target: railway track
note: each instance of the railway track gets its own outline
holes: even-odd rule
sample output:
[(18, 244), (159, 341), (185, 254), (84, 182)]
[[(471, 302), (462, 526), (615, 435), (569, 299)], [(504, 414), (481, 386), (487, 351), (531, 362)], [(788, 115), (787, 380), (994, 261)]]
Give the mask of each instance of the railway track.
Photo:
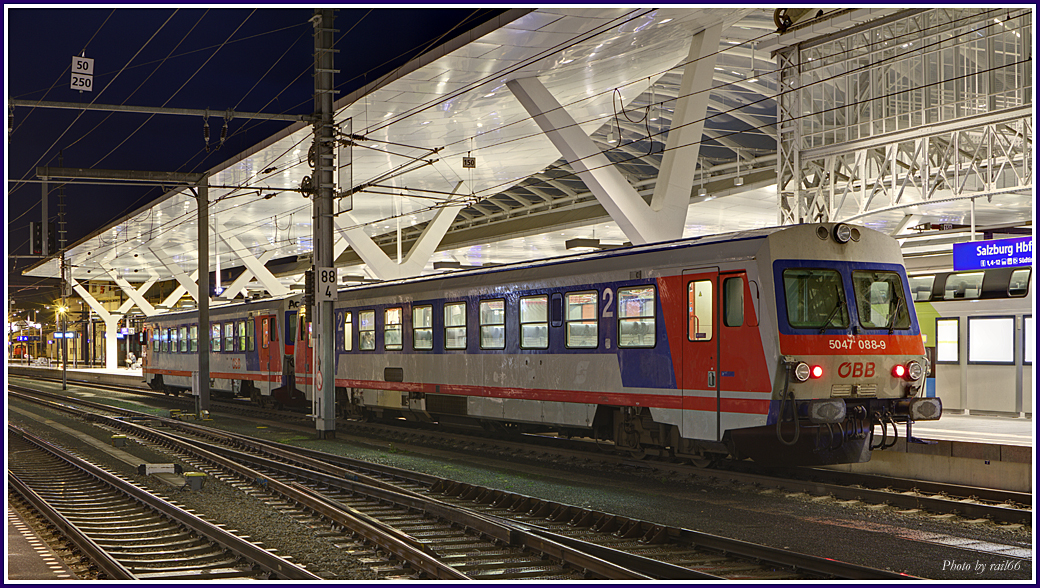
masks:
[[(351, 531), (351, 540), (385, 533), (380, 547), (411, 566), (425, 565), (427, 577), (487, 579), (893, 579), (907, 576), (733, 540), (541, 500), (488, 488), (480, 488), (444, 479), (293, 448), (281, 447), (196, 424), (161, 418), (162, 432), (129, 422), (98, 416), (108, 426), (118, 427), (140, 439), (172, 448), (190, 465), (216, 475), (234, 474), (253, 483), (266, 500), (283, 500), (282, 506), (314, 524), (324, 520)], [(397, 567), (398, 577), (408, 571)]]
[(25, 431), (8, 426), (8, 478), (11, 488), (38, 511), (99, 569), (104, 579), (123, 580), (180, 581), (207, 579), (280, 579), (313, 580), (320, 578), (303, 569), (140, 489), (131, 483)]
[[(635, 459), (626, 455), (606, 452), (595, 442), (535, 435), (505, 437), (484, 432), (477, 434), (411, 425), (407, 428), (381, 423), (349, 421), (351, 435), (394, 439), (400, 442), (443, 447), (458, 451), (489, 453), (541, 461), (548, 459), (569, 462), (586, 467), (591, 463), (607, 464), (615, 467), (725, 482), (747, 484), (762, 488), (875, 505), (887, 505), (903, 511), (923, 511), (940, 515), (957, 515), (970, 520), (988, 519), (999, 523), (1032, 525), (1032, 495), (1027, 493), (874, 475), (855, 474), (819, 468), (794, 468), (770, 471), (747, 463), (730, 463), (708, 469), (664, 459)], [(259, 408), (242, 402), (222, 402), (213, 405), (239, 414), (263, 418), (279, 418), (311, 423), (305, 416)], [(187, 405), (193, 406), (191, 399), (180, 399)], [(127, 391), (118, 387), (103, 387), (107, 389)], [(163, 394), (146, 392), (159, 397)]]

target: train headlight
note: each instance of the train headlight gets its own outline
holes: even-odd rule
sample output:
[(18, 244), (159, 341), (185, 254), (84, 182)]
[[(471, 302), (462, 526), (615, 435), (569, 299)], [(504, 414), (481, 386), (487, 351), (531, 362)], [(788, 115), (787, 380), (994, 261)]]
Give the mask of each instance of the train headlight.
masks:
[(811, 373), (810, 366), (803, 362), (799, 362), (794, 368), (793, 372), (795, 377), (797, 381), (802, 382), (806, 382), (809, 378)]
[(844, 244), (848, 242), (852, 237), (852, 227), (844, 223), (840, 223), (834, 226), (833, 232), (834, 238), (837, 242)]
[(906, 366), (906, 373), (908, 378), (913, 381), (917, 381), (923, 376), (924, 372), (924, 368), (919, 362), (915, 361), (910, 361)]
[(809, 407), (809, 417), (811, 422), (815, 424), (836, 423), (842, 422), (846, 416), (846, 405), (844, 400), (838, 399), (817, 399), (810, 401)]

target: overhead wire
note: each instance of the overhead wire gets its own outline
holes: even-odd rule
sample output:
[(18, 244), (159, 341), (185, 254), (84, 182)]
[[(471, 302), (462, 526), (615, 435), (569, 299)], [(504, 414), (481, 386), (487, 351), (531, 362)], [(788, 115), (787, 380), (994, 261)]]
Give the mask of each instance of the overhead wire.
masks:
[[(873, 100), (880, 99), (893, 95), (915, 90), (922, 88), (920, 87), (916, 88), (912, 88), (903, 90), (900, 90), (884, 96), (873, 98)], [(760, 102), (766, 100), (774, 99), (783, 94), (778, 92), (776, 95), (767, 96), (761, 100), (754, 103)], [(958, 79), (961, 77), (968, 77), (982, 73), (986, 73), (982, 71), (977, 71), (970, 74), (966, 74), (963, 76), (959, 76)], [(849, 103), (837, 108), (846, 108), (852, 106), (854, 106), (859, 103)], [(740, 109), (746, 108), (747, 106), (751, 106), (751, 104), (748, 105), (737, 107), (727, 112), (731, 112)], [(999, 69), (1004, 67), (1008, 67), (1008, 65), (1015, 65), (1013, 64), (1004, 64), (1004, 65), (993, 68), (990, 70)], [(937, 82), (934, 84), (929, 84), (928, 86), (934, 85), (950, 81), (952, 81), (948, 79), (941, 82)], [(770, 126), (774, 126), (771, 123), (766, 125), (762, 125), (754, 128), (761, 128)], [(819, 83), (834, 78), (828, 78), (824, 80), (819, 80), (813, 83)], [(493, 187), (483, 190), (486, 192), (498, 187)], [(840, 75), (847, 75), (851, 72), (844, 72)], [(681, 146), (677, 146), (676, 148), (688, 146), (686, 144)], [(711, 89), (712, 90), (716, 89), (722, 86), (717, 86)], [(436, 206), (428, 208), (432, 210), (437, 207)], [(820, 113), (813, 113), (814, 115), (818, 115)], [(378, 222), (382, 222), (380, 221), (373, 221), (373, 223)], [(903, 55), (893, 57), (903, 57)], [(738, 132), (735, 132), (731, 134), (738, 134)], [(917, 31), (917, 34), (920, 34), (920, 31)], [(508, 185), (512, 185), (511, 181)], [(711, 91), (709, 90), (701, 90), (704, 91)], [(943, 23), (948, 25), (950, 23)], [(875, 63), (870, 65), (876, 65)], [(631, 159), (637, 159), (636, 157)], [(701, 122), (699, 121), (693, 121), (696, 122)], [(694, 124), (692, 123), (686, 123), (689, 124)], [(364, 223), (367, 224), (372, 224), (370, 223)], [(989, 69), (985, 71), (990, 71)], [(837, 75), (833, 77), (838, 77)], [(927, 87), (926, 85), (922, 87)], [(810, 114), (806, 116), (811, 116)], [(501, 185), (506, 185), (505, 183)], [(381, 220), (386, 220), (385, 218)]]
[[(166, 98), (161, 107), (165, 107), (187, 84), (191, 82), (213, 58), (227, 42), (230, 38), (234, 36), (256, 11), (254, 8), (243, 20), (235, 30), (230, 33), (224, 43), (217, 46), (204, 63), (199, 66), (194, 73)], [(121, 142), (114, 147), (105, 155), (100, 158), (93, 166), (98, 165), (140, 130), (157, 115), (153, 113), (133, 131), (125, 136)], [(200, 18), (198, 22), (189, 30), (188, 35), (194, 30), (209, 11), (208, 9)], [(186, 39), (187, 35), (184, 35), (179, 43), (178, 41), (177, 48)], [(153, 75), (158, 68), (152, 72)], [(147, 82), (147, 79), (141, 83)]]
[[(843, 77), (860, 70), (866, 69), (887, 61), (904, 58), (905, 54), (891, 56), (872, 63), (825, 78), (819, 79), (799, 87), (799, 90), (803, 90), (807, 87), (825, 82), (832, 81), (837, 78)], [(745, 105), (740, 106), (727, 110), (693, 121), (689, 121), (683, 125), (672, 127), (669, 130), (683, 127), (682, 126), (702, 123), (719, 114), (728, 114), (748, 107), (759, 103), (777, 99), (785, 93), (783, 92), (778, 92), (775, 94), (769, 95)], [(533, 137), (540, 136), (541, 132), (532, 132), (532, 133), (517, 137), (502, 140), (485, 147), (495, 147), (510, 143), (529, 139)], [(460, 155), (470, 150), (464, 145), (471, 138), (462, 138), (446, 145), (463, 145), (463, 148), (453, 153), (447, 153), (442, 157), (446, 158)], [(705, 89), (698, 90), (684, 96), (679, 96), (675, 99), (693, 96), (702, 93), (716, 91), (727, 86), (741, 82), (727, 82), (713, 87)], [(528, 122), (534, 118), (532, 116), (524, 119), (510, 123), (494, 129), (495, 132), (507, 127)], [(920, 51), (936, 45), (947, 43), (947, 40), (941, 39), (930, 44), (914, 49), (914, 51)], [(757, 130), (769, 127), (774, 125), (770, 123), (757, 126), (752, 128)], [(569, 106), (586, 100), (590, 98), (582, 98), (567, 105), (559, 108), (565, 108)], [(916, 87), (897, 91), (896, 94), (916, 90)], [(982, 72), (975, 72), (959, 77), (969, 77), (977, 75)], [(853, 106), (859, 103), (850, 103), (838, 108), (845, 108)], [(574, 123), (576, 127), (591, 121), (583, 121)], [(992, 69), (1001, 69), (1009, 66), (1009, 64), (1005, 64)], [(613, 93), (615, 89), (610, 89), (599, 94)], [(724, 136), (730, 136), (741, 133), (740, 131), (730, 133)], [(689, 145), (676, 146), (683, 147), (701, 143), (703, 141), (698, 141)], [(504, 184), (500, 184), (488, 189), (495, 189), (500, 187)], [(995, 25), (991, 23), (981, 28), (987, 28)], [(915, 31), (915, 35), (919, 35), (921, 31)], [(937, 82), (934, 86), (943, 83)], [(943, 81), (945, 82), (951, 81), (948, 79)], [(876, 97), (869, 100), (876, 100)], [(949, 23), (943, 23), (944, 26)], [(563, 129), (568, 127), (560, 127)], [(1020, 14), (1019, 17), (1024, 16)]]
[[(508, 183), (500, 184), (496, 186), (491, 187), (484, 190), (481, 192), (489, 192), (493, 190), (496, 190), (500, 188), (505, 185), (512, 185), (512, 181)], [(771, 95), (766, 97), (759, 101), (760, 102), (766, 100), (774, 99), (781, 94), (777, 94), (775, 95)], [(730, 112), (741, 109), (747, 106), (740, 106), (725, 112), (719, 112), (722, 113)], [(364, 223), (367, 224), (372, 224), (380, 222), (387, 219), (380, 219), (370, 222), (372, 223)], [(767, 124), (754, 128), (761, 128), (770, 126), (774, 126), (771, 124)], [(426, 210), (431, 210), (439, 207), (437, 206), (431, 206)], [(853, 106), (855, 104), (850, 104), (848, 105), (844, 105), (843, 107)], [(711, 89), (717, 89), (723, 86), (716, 86)], [(682, 145), (680, 146), (674, 147), (676, 148), (684, 147), (688, 145)], [(822, 82), (828, 80), (818, 80), (816, 83)], [(738, 134), (740, 132), (734, 132), (729, 135)], [(693, 123), (686, 123), (691, 124), (702, 121), (693, 121)], [(971, 75), (977, 75), (978, 71), (974, 74), (968, 74)], [(906, 90), (901, 91), (896, 93), (906, 92)], [(720, 51), (724, 51), (732, 48), (728, 48)], [(572, 171), (569, 175), (575, 175)], [(744, 43), (753, 41), (754, 39), (750, 40)], [(847, 75), (847, 72), (841, 75)], [(895, 56), (892, 58), (899, 57), (901, 56)], [(731, 83), (727, 83), (726, 85), (733, 84)], [(709, 91), (711, 90), (701, 90), (703, 91)], [(638, 159), (636, 158), (629, 158), (632, 159)], [(455, 143), (463, 142), (459, 141)], [(620, 163), (619, 161), (614, 163)], [(393, 217), (387, 217), (392, 219)], [(515, 140), (520, 140), (518, 139), (512, 139)], [(697, 59), (704, 58), (701, 57)], [(508, 140), (504, 142), (509, 142)], [(946, 23), (947, 25), (950, 23)], [(739, 82), (732, 82), (737, 83)], [(610, 90), (612, 92), (614, 91)], [(762, 35), (765, 36), (767, 35)], [(749, 106), (751, 105), (746, 105)], [(526, 138), (528, 137), (523, 137)]]
[[(62, 132), (43, 153), (22, 178), (24, 180), (29, 174), (33, 173), (36, 167), (39, 163), (58, 143), (84, 114), (87, 110), (80, 110), (76, 117)], [(137, 51), (128, 61), (127, 65), (137, 57), (165, 27), (177, 12), (177, 8), (170, 15)], [(112, 85), (122, 72), (126, 70), (126, 65), (110, 80), (89, 103), (91, 105), (95, 104), (102, 94)], [(24, 183), (14, 185), (14, 187), (10, 189), (11, 193), (21, 187)]]
[[(191, 34), (208, 14), (209, 10), (207, 9), (186, 34), (182, 35), (180, 39), (171, 51), (159, 63), (148, 75), (119, 105), (124, 105), (155, 75), (170, 56)], [(152, 113), (145, 121), (138, 125), (137, 129), (127, 134), (119, 144), (95, 162), (91, 167), (96, 167), (113, 152), (135, 134), (156, 115)], [(88, 136), (99, 127), (110, 119), (116, 113), (110, 112), (89, 131), (80, 135), (78, 138), (65, 148), (71, 147)]]
[[(66, 77), (71, 69), (71, 64), (69, 68), (62, 71), (48, 89), (44, 91), (44, 95), (36, 102), (38, 104), (43, 101), (46, 97), (63, 79), (67, 79)], [(80, 53), (85, 54), (86, 49), (116, 11), (114, 7), (109, 14), (84, 45)], [(35, 110), (37, 106), (35, 104), (30, 110), (14, 128), (10, 134), (13, 136)]]

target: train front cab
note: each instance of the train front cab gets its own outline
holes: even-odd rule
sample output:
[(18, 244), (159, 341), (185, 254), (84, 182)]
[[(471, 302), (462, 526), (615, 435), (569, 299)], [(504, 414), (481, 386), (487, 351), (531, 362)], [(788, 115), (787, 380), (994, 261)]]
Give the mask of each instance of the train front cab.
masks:
[[(813, 465), (868, 462), (872, 450), (892, 447), (898, 436), (897, 424), (904, 424), (909, 434), (914, 420), (935, 420), (941, 416), (942, 406), (938, 398), (924, 398), (925, 351), (898, 247), (887, 235), (840, 225), (817, 225), (815, 238), (826, 242), (818, 259), (774, 256), (771, 260), (779, 352), (767, 425), (731, 431), (729, 441), (733, 454), (765, 463), (782, 463), (786, 465)], [(774, 247), (774, 253), (794, 251), (789, 247)]]

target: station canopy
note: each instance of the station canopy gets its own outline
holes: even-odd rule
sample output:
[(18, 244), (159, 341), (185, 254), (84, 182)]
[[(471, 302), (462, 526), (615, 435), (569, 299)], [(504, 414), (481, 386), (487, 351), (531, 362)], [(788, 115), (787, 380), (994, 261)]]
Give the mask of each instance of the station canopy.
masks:
[[(463, 207), (422, 272), (546, 258), (568, 253), (566, 242), (581, 238), (620, 245), (627, 239), (506, 85), (508, 80), (536, 77), (644, 198), (653, 192), (692, 35), (721, 23), (721, 36), (698, 161), (684, 164), (700, 166), (684, 237), (777, 225), (776, 180), (776, 83), (771, 55), (755, 47), (775, 31), (772, 9), (712, 8), (607, 8), (514, 10), (414, 60), (390, 75), (336, 101), (337, 149), (336, 234), (359, 227), (393, 259), (407, 251), (440, 208), (457, 205)], [(255, 259), (266, 255), (277, 279), (288, 288), (299, 283), (312, 251), (312, 202), (305, 185), (312, 173), (312, 126), (297, 122), (261, 144), (209, 170), (210, 271), (243, 266), (229, 242), (238, 241)], [(75, 280), (110, 279), (107, 268), (129, 282), (172, 279), (170, 260), (189, 274), (197, 267), (196, 201), (189, 189), (169, 190), (163, 197), (68, 248), (67, 254)], [(336, 264), (344, 282), (373, 277), (359, 256), (340, 242)], [(33, 277), (59, 277), (59, 263), (53, 257), (24, 272)], [(893, 228), (903, 214), (873, 219), (880, 229)], [(168, 263), (161, 263), (155, 252), (163, 252)]]

